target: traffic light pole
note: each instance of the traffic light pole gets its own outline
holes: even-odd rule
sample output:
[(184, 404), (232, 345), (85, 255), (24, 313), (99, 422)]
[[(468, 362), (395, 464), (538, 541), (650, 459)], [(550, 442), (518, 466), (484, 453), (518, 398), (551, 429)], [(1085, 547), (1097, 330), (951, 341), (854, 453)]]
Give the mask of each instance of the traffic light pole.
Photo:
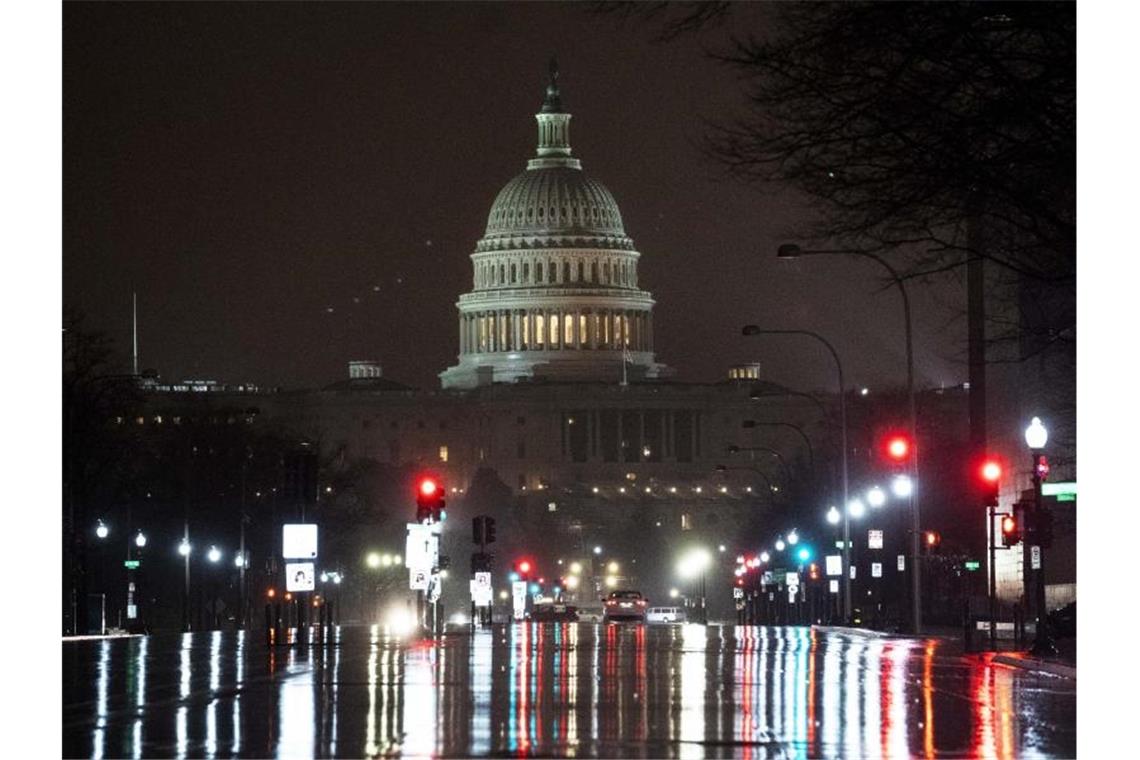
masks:
[(990, 504), (989, 509), (989, 626), (990, 649), (996, 651), (996, 623), (995, 619), (996, 609), (996, 542), (998, 529), (996, 519), (996, 505)]

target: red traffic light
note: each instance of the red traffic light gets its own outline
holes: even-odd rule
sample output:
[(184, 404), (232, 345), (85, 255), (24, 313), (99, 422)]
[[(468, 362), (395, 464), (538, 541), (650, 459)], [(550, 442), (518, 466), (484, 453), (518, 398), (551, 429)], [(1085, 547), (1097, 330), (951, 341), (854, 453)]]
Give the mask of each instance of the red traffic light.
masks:
[(929, 547), (933, 547), (939, 544), (941, 539), (940, 534), (936, 531), (927, 531), (925, 534), (925, 542)]
[(429, 497), (434, 495), (439, 488), (438, 484), (432, 478), (425, 478), (420, 482), (419, 489), (420, 494)]
[(908, 437), (903, 435), (895, 435), (888, 438), (885, 445), (886, 453), (889, 458), (898, 462), (904, 461), (910, 456), (912, 448), (912, 443)]
[(1002, 519), (1001, 528), (1002, 532), (1007, 535), (1015, 532), (1017, 528), (1017, 520), (1012, 516), (1006, 516)]
[(982, 465), (980, 469), (980, 474), (982, 479), (990, 483), (995, 483), (1000, 480), (1002, 473), (1001, 465), (997, 462), (992, 460), (987, 460)]
[(530, 562), (526, 560), (523, 560), (518, 563), (517, 567), (519, 572), (525, 574), (530, 572), (532, 567)]

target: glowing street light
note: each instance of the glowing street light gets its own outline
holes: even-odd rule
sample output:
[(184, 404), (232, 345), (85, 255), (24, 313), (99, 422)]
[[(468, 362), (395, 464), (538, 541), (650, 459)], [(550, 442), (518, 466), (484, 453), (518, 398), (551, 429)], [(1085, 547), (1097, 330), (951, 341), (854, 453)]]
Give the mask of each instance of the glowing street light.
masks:
[(875, 486), (867, 492), (867, 503), (873, 508), (880, 508), (886, 501), (886, 494), (879, 486)]
[(605, 578), (605, 584), (607, 588), (612, 588), (616, 587), (617, 583), (617, 578), (612, 575), (607, 575)]
[(209, 549), (207, 555), (208, 560), (213, 563), (217, 563), (221, 559), (222, 553), (217, 547), (212, 545)]
[(787, 535), (787, 543), (790, 545), (794, 545), (798, 543), (799, 538), (797, 533), (794, 529)]
[(912, 479), (906, 475), (899, 475), (893, 479), (891, 486), (892, 491), (894, 495), (900, 498), (907, 498), (913, 493), (914, 487)]
[(679, 590), (676, 588), (671, 588), (669, 591), (669, 597), (673, 599), (678, 598), (679, 594)]
[(371, 568), (377, 568), (381, 566), (381, 557), (378, 553), (374, 552), (370, 552), (366, 557), (366, 564)]
[(144, 533), (140, 530), (137, 534), (134, 540), (135, 544), (138, 548), (144, 548), (147, 542), (147, 539)]
[(607, 566), (607, 572), (611, 574), (615, 575), (619, 572), (620, 568), (619, 564), (615, 561), (610, 561)]
[(602, 552), (602, 547), (597, 545), (593, 547), (593, 553), (596, 555), (600, 555)]
[(856, 498), (851, 500), (848, 505), (848, 514), (852, 517), (858, 519), (864, 516), (865, 512), (865, 506), (861, 499)]
[(109, 534), (109, 528), (101, 519), (97, 521), (97, 526), (95, 532), (97, 537), (101, 539), (105, 539)]
[(178, 546), (178, 552), (181, 556), (186, 557), (191, 553), (191, 545), (187, 539), (183, 538), (180, 542)]
[(763, 551), (759, 556), (760, 562), (764, 563), (768, 563), (770, 560), (770, 555), (767, 551)]
[(782, 552), (785, 548), (785, 543), (782, 539), (778, 539), (775, 543), (776, 550)]
[(831, 506), (826, 514), (826, 518), (829, 524), (836, 525), (840, 522), (841, 518), (840, 512), (835, 506)]
[(575, 561), (570, 564), (569, 569), (570, 573), (576, 575), (581, 573), (582, 569), (580, 562)]

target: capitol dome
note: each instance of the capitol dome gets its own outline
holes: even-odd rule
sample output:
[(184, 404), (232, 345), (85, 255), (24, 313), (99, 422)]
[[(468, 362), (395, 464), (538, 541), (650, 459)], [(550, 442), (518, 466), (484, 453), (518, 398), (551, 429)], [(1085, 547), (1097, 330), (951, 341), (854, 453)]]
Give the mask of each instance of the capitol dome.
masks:
[(547, 235), (620, 238), (622, 243), (633, 244), (626, 238), (619, 209), (611, 193), (603, 184), (591, 178), (579, 169), (566, 166), (555, 166), (539, 169), (529, 169), (516, 176), (499, 192), (488, 217), (484, 240), (522, 236)]
[(563, 108), (554, 64), (543, 105), (538, 115), (538, 146), (525, 169), (500, 190), (491, 208), (484, 234), (472, 252), (473, 290), (459, 297), (459, 363), (439, 374), (444, 388), (468, 388), (486, 384), (538, 379), (617, 382), (663, 377), (671, 371), (654, 360), (651, 295), (638, 287), (637, 265), (640, 257), (626, 231), (616, 202), (606, 186), (582, 172), (580, 160), (572, 156), (568, 133), (571, 116)]

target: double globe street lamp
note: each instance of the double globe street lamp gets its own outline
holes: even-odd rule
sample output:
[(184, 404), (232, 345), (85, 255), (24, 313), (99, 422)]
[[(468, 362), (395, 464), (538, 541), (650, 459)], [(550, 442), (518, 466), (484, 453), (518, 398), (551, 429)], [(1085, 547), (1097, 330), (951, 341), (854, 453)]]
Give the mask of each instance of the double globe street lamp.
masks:
[(1036, 577), (1035, 601), (1036, 613), (1035, 640), (1029, 652), (1037, 657), (1055, 656), (1058, 651), (1049, 629), (1045, 590), (1045, 562), (1043, 540), (1043, 504), (1042, 481), (1046, 470), (1044, 466), (1042, 452), (1048, 440), (1048, 432), (1040, 418), (1034, 416), (1025, 431), (1025, 441), (1032, 454), (1032, 474), (1034, 493), (1034, 526), (1035, 544), (1031, 551), (1035, 550), (1037, 554), (1035, 571)]

